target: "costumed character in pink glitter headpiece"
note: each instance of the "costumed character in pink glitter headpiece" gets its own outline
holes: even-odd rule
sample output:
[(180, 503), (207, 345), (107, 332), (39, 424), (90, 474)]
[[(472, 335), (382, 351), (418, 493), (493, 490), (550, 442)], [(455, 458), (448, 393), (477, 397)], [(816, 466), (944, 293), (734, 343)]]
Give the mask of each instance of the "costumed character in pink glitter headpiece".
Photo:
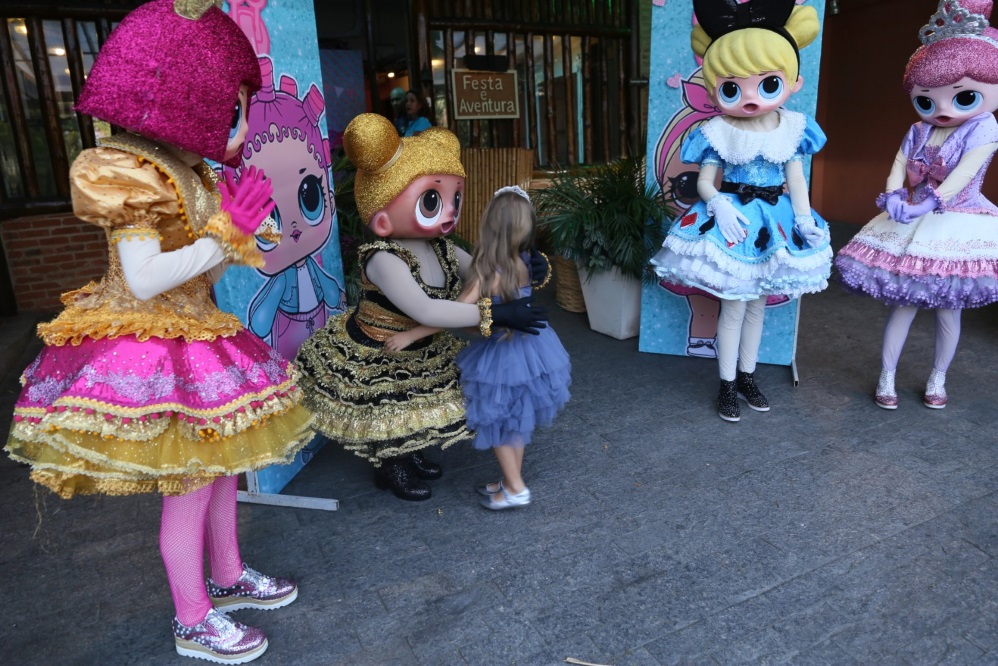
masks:
[[(102, 280), (64, 295), (65, 310), (51, 322), (38, 326), (46, 348), (24, 373), (7, 450), (14, 459), (32, 466), (32, 479), (67, 499), (77, 494), (125, 495), (159, 491), (163, 496), (160, 548), (176, 610), (173, 629), (177, 653), (223, 663), (245, 663), (266, 651), (267, 639), (260, 630), (233, 621), (224, 611), (240, 608), (276, 608), (295, 600), (298, 587), (290, 580), (262, 575), (241, 563), (236, 528), (237, 473), (287, 461), (310, 439), (310, 413), (298, 404), (301, 396), (294, 367), (210, 300), (211, 281), (220, 276), (226, 262), (263, 267), (253, 233), (272, 234), (262, 223), (271, 207), (269, 182), (255, 169), (220, 184), (203, 158), (236, 163), (246, 132), (247, 97), (261, 85), (256, 55), (240, 29), (209, 0), (152, 0), (129, 14), (113, 32), (97, 56), (76, 108), (127, 130), (80, 154), (69, 171), (75, 215), (105, 229), (109, 243), (109, 270)], [(210, 580), (203, 578), (205, 550), (210, 564)]]
[[(302, 344), (297, 357), (306, 403), (316, 414), (315, 429), (375, 465), (377, 485), (411, 501), (430, 499), (432, 489), (423, 481), (441, 477), (441, 467), (423, 458), (423, 450), (433, 445), (443, 448), (474, 437), (466, 426), (464, 403), (454, 360), (462, 344), (446, 330), (420, 340), (401, 353), (392, 352), (384, 345), (394, 334), (415, 328), (419, 324), (441, 328), (480, 327), (487, 336), (493, 324), (533, 332), (544, 327), (542, 308), (528, 308), (529, 298), (497, 304), (485, 297), (476, 303), (456, 303), (472, 259), (446, 236), (457, 227), (465, 179), (457, 136), (444, 128), (430, 128), (413, 137), (400, 138), (391, 122), (378, 114), (362, 114), (350, 122), (343, 137), (347, 157), (356, 165), (355, 196), (359, 215), (380, 240), (360, 246), (361, 295), (355, 311), (332, 317), (323, 328)], [(547, 273), (547, 263), (540, 257), (540, 272)]]
[(282, 75), (279, 90), (275, 90), (272, 61), (268, 58), (260, 58), (263, 86), (250, 101), (248, 138), (243, 151), (240, 172), (257, 164), (270, 166), (276, 206), (271, 214), (283, 236), (278, 244), (259, 237), (256, 243), (263, 254), (265, 266), (258, 270), (268, 278), (249, 306), (249, 326), (254, 333), (265, 339), (286, 358), (293, 359), (301, 343), (326, 323), (327, 311), (342, 312), (346, 294), (337, 280), (324, 271), (316, 259), (330, 237), (335, 206), (328, 178), (328, 147), (319, 130), (318, 121), (324, 111), (322, 95), (315, 85), (310, 87), (303, 100), (297, 99), (297, 87), (293, 79)]
[[(893, 411), (899, 404), (894, 382), (897, 364), (913, 318), (919, 309), (935, 310), (936, 332), (934, 363), (923, 396), (924, 405), (937, 410), (946, 407), (945, 374), (957, 350), (962, 309), (983, 306), (998, 301), (998, 208), (980, 193), (984, 176), (998, 146), (998, 123), (993, 114), (998, 108), (998, 31), (988, 25), (993, 3), (989, 0), (941, 0), (937, 12), (919, 33), (923, 45), (910, 57), (902, 84), (921, 120), (907, 132), (887, 180), (887, 190), (876, 202), (884, 212), (872, 220), (843, 248), (836, 262), (844, 286), (850, 291), (867, 294), (890, 306), (882, 347), (882, 370), (875, 394), (876, 405)], [(905, 177), (913, 193), (904, 188)]]

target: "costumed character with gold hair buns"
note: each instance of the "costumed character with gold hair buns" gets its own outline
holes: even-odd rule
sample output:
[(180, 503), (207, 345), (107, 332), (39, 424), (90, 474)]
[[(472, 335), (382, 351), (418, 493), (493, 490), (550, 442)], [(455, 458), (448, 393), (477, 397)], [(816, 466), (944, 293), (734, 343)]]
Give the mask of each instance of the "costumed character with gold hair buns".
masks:
[[(543, 326), (544, 308), (530, 308), (528, 298), (495, 305), (485, 297), (476, 304), (453, 302), (462, 292), (462, 280), (470, 266), (470, 257), (446, 237), (458, 225), (465, 178), (457, 136), (443, 128), (429, 128), (416, 136), (400, 138), (390, 122), (378, 114), (361, 114), (349, 124), (342, 139), (349, 159), (356, 165), (355, 198), (359, 214), (379, 240), (360, 247), (361, 298), (356, 310), (333, 318), (301, 346), (296, 361), (300, 369), (306, 405), (316, 413), (314, 428), (376, 466), (375, 484), (407, 500), (426, 500), (432, 491), (424, 481), (441, 477), (441, 467), (423, 457), (422, 450), (432, 445), (447, 446), (474, 438), (466, 427), (464, 404), (454, 360), (463, 343), (445, 331), (423, 339), (401, 352), (390, 352), (384, 345), (391, 336), (421, 324), (441, 328), (479, 327), (487, 336), (492, 324), (534, 333)], [(548, 265), (542, 260), (532, 262), (532, 274), (545, 273)]]
[[(278, 608), (297, 598), (294, 581), (266, 576), (242, 564), (237, 537), (236, 474), (289, 460), (311, 437), (309, 412), (301, 405), (295, 367), (213, 304), (209, 289), (228, 263), (263, 266), (254, 238), (269, 211), (271, 187), (261, 172), (244, 173), (240, 182), (220, 182), (203, 158), (236, 163), (246, 133), (248, 96), (262, 84), (255, 52), (237, 25), (209, 0), (152, 0), (130, 13), (112, 33), (98, 55), (78, 101), (77, 110), (128, 130), (82, 152), (71, 167), (70, 180), (75, 215), (106, 230), (110, 265), (104, 279), (64, 295), (65, 311), (38, 329), (46, 347), (24, 373), (7, 450), (13, 459), (30, 465), (32, 479), (66, 499), (76, 494), (125, 495), (159, 491), (163, 496), (160, 548), (176, 610), (173, 629), (177, 653), (221, 663), (244, 663), (261, 655), (268, 647), (264, 632), (232, 620), (224, 611), (242, 608)], [(211, 567), (209, 581), (204, 579), (205, 550)]]
[[(668, 281), (701, 289), (721, 299), (716, 345), (720, 379), (717, 407), (720, 418), (732, 423), (740, 420), (739, 396), (755, 411), (769, 411), (770, 405), (753, 378), (762, 336), (765, 306), (768, 296), (783, 295), (794, 298), (826, 289), (832, 256), (827, 225), (811, 207), (802, 162), (823, 147), (826, 135), (811, 117), (783, 108), (783, 104), (803, 86), (799, 50), (816, 39), (820, 26), (815, 8), (795, 5), (795, 0), (693, 0), (694, 11), (699, 23), (691, 33), (692, 48), (703, 60), (702, 72), (712, 104), (722, 112), (694, 130), (684, 142), (680, 154), (682, 162), (699, 164), (697, 190), (701, 200), (670, 228), (662, 250), (651, 259), (657, 274)], [(724, 172), (719, 191), (714, 185), (718, 171)]]

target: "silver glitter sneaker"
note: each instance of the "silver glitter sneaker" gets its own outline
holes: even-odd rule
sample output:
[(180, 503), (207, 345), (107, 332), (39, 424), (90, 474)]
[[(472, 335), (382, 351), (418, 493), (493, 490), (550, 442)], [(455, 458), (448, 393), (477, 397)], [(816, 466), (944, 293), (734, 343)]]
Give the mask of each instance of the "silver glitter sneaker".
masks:
[(192, 627), (188, 627), (175, 618), (172, 624), (177, 654), (223, 664), (241, 664), (249, 662), (259, 657), (266, 651), (268, 644), (267, 638), (261, 630), (247, 626), (235, 621), (222, 612), (212, 608), (201, 623)]
[(298, 589), (296, 583), (290, 579), (270, 577), (254, 570), (244, 563), (242, 576), (230, 587), (221, 587), (209, 578), (206, 582), (207, 591), (213, 605), (227, 612), (235, 610), (250, 608), (269, 610), (285, 606), (293, 602), (298, 597)]

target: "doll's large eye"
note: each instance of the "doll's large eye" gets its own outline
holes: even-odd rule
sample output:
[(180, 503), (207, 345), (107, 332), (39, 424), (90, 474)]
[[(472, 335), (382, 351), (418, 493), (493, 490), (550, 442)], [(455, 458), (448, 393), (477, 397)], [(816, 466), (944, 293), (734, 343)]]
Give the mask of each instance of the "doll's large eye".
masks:
[(312, 226), (317, 225), (322, 220), (325, 206), (322, 182), (319, 177), (309, 174), (304, 177), (300, 184), (298, 192), (298, 199), (299, 207), (307, 223)]
[(720, 86), (718, 90), (718, 95), (721, 101), (728, 104), (731, 104), (737, 101), (741, 96), (741, 92), (740, 87), (735, 82), (727, 81)]
[(759, 85), (759, 93), (762, 98), (769, 100), (774, 99), (780, 96), (784, 89), (783, 81), (779, 76), (767, 76)]
[(968, 90), (959, 92), (953, 99), (953, 104), (956, 109), (962, 112), (967, 112), (979, 107), (983, 100), (983, 96), (977, 91)]
[(929, 97), (920, 95), (915, 97), (913, 100), (914, 105), (917, 111), (922, 114), (931, 114), (935, 109), (935, 102)]
[[(268, 252), (274, 249), (279, 244), (274, 242), (269, 242), (257, 236), (255, 239), (258, 247), (262, 252)], [(279, 209), (275, 204), (275, 206), (270, 214), (276, 223), (277, 231), (282, 233), (282, 221)]]
[(230, 141), (235, 138), (238, 133), (243, 121), (242, 102), (237, 102), (234, 109), (234, 114), (231, 123), (229, 138)]
[(432, 189), (424, 192), (419, 198), (416, 208), (416, 218), (418, 223), (424, 227), (431, 227), (438, 221), (443, 209), (440, 193)]
[(455, 216), (455, 222), (459, 219), (461, 212), (462, 197), (462, 193), (459, 191), (455, 193), (454, 204)]

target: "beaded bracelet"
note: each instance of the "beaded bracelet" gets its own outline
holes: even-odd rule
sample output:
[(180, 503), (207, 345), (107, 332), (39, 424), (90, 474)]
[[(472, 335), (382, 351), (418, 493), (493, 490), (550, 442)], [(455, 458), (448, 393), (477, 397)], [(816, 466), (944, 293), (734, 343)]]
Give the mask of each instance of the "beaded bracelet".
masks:
[(546, 274), (544, 278), (539, 284), (534, 287), (534, 289), (539, 290), (544, 288), (550, 281), (553, 271), (551, 263), (548, 256), (544, 253), (539, 251), (538, 252), (544, 259), (547, 264), (547, 270)]
[(486, 338), (491, 337), (491, 327), (493, 322), (491, 309), (492, 303), (492, 299), (488, 297), (483, 297), (476, 302), (480, 312), (480, 320), (479, 329), (482, 336)]

